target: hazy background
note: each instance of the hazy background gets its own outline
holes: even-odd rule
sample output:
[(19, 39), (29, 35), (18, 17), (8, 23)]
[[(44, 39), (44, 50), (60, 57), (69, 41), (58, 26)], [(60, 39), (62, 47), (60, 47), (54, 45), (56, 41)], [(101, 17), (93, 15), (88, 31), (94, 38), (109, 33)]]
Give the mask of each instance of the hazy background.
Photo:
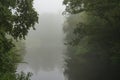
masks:
[(31, 72), (34, 74), (32, 78), (32, 80), (64, 80), (63, 68), (64, 60), (64, 56), (63, 54), (65, 50), (65, 47), (63, 42), (64, 38), (63, 27), (64, 18), (62, 15), (62, 11), (63, 13), (64, 8), (62, 5), (62, 0), (34, 0), (34, 5), (35, 9), (38, 13), (39, 19), (39, 23), (35, 25), (36, 30), (33, 30), (31, 29), (27, 37), (26, 36), (25, 46), (26, 54), (24, 58), (24, 62), (27, 62), (27, 64), (20, 64), (19, 68), (18, 66), (18, 71), (22, 70), (25, 72)]
[(36, 10), (39, 14), (46, 13), (52, 13), (61, 14), (65, 7), (62, 5), (62, 1), (64, 0), (34, 0), (34, 6)]

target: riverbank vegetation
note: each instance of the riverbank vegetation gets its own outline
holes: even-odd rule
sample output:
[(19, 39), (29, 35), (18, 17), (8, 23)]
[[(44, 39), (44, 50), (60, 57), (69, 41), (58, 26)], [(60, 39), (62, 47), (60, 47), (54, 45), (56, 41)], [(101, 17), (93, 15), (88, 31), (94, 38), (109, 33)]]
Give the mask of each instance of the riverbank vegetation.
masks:
[(63, 4), (66, 5), (66, 12), (65, 10), (64, 14), (68, 15), (66, 22), (64, 24), (64, 30), (66, 34), (66, 39), (65, 45), (66, 43), (68, 47), (68, 51), (66, 53), (69, 57), (65, 60), (66, 62), (66, 68), (64, 73), (67, 75), (68, 80), (118, 80), (120, 79), (119, 74), (120, 76), (120, 68), (119, 70), (120, 64), (120, 36), (119, 38), (120, 32), (120, 22), (119, 24), (120, 18), (120, 1), (118, 0), (72, 0), (64, 0)]
[[(25, 39), (25, 37), (27, 34), (30, 28), (33, 27), (34, 29), (34, 26), (38, 19), (37, 14), (33, 7), (33, 0), (1, 0), (0, 3), (0, 80), (29, 80), (29, 78), (31, 75), (31, 73), (26, 74), (22, 72), (20, 73), (16, 73), (17, 65), (17, 64), (21, 62), (21, 54), (18, 54), (18, 49), (17, 49), (13, 40)], [(8, 38), (8, 35), (12, 37), (10, 38)]]

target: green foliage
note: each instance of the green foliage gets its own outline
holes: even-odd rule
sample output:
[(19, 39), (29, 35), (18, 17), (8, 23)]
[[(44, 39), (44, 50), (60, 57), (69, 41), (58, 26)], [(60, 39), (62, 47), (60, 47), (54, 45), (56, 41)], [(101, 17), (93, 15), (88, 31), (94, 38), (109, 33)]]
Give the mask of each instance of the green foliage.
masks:
[[(64, 30), (66, 34), (66, 44), (68, 44), (68, 49), (67, 55), (69, 55), (69, 57), (67, 61), (66, 62), (66, 67), (65, 74), (68, 76), (69, 80), (116, 80), (120, 79), (119, 75), (120, 73), (120, 68), (119, 70), (120, 64), (120, 36), (119, 38), (120, 32), (120, 22), (119, 24), (120, 18), (120, 1), (118, 0), (103, 0), (105, 1), (99, 0), (64, 0), (64, 2), (63, 2), (66, 6), (66, 12), (67, 12), (75, 15), (69, 15), (69, 16), (66, 21), (64, 28)], [(70, 46), (72, 47), (69, 48), (69, 45)], [(79, 69), (79, 73), (78, 71)]]
[(29, 72), (26, 74), (23, 72), (22, 72), (18, 74), (17, 73), (16, 80), (32, 80), (30, 78), (32, 75), (33, 74)]
[[(23, 48), (23, 45), (20, 45), (22, 44), (20, 41), (21, 44), (19, 44), (18, 43), (17, 41), (16, 45), (20, 47), (18, 48), (14, 47), (10, 48), (10, 49), (8, 52), (6, 48), (5, 50), (7, 51), (2, 50), (5, 52), (1, 52), (0, 55), (0, 62), (1, 60), (0, 65), (0, 80), (30, 80), (31, 74), (32, 73), (28, 73), (26, 74), (22, 72), (20, 73), (16, 73), (16, 71), (18, 63), (21, 63), (22, 59), (22, 55), (23, 53), (17, 52), (22, 49), (22, 50), (21, 52), (23, 52), (22, 46)], [(0, 51), (2, 51), (1, 49)]]
[(0, 75), (0, 80), (32, 80), (30, 78), (32, 75), (32, 73), (28, 72), (26, 75), (24, 72), (20, 72), (20, 73), (13, 74), (9, 73), (5, 73), (4, 75)]
[[(22, 58), (21, 57), (22, 54), (18, 54), (18, 50), (15, 47), (15, 45), (13, 41), (13, 38), (16, 40), (20, 39), (24, 39), (28, 32), (31, 27), (34, 29), (34, 24), (38, 22), (38, 15), (36, 11), (34, 10), (33, 5), (33, 0), (0, 0), (0, 80), (30, 80), (31, 73), (28, 73), (26, 76), (22, 71), (21, 74), (16, 74), (17, 64), (20, 63)], [(12, 38), (8, 38), (7, 35), (11, 36)]]
[(0, 80), (15, 80), (15, 74), (8, 73), (4, 73), (4, 75), (2, 74), (0, 74)]
[(73, 13), (71, 14), (78, 13), (85, 11), (88, 11), (89, 13), (89, 11), (94, 13), (95, 12), (101, 12), (96, 14), (101, 14), (105, 11), (106, 12), (110, 10), (115, 8), (119, 8), (120, 6), (120, 1), (118, 0), (114, 1), (116, 0), (103, 0), (105, 1), (97, 0), (64, 0), (63, 3), (65, 6), (66, 4), (66, 12)]
[(1, 1), (0, 2), (0, 30), (3, 30), (4, 33), (7, 33), (16, 39), (18, 38), (22, 39), (20, 38), (25, 38), (25, 35), (27, 35), (29, 29), (32, 27), (34, 28), (35, 23), (38, 21), (37, 13), (35, 11), (32, 5), (33, 4), (33, 0), (9, 0), (5, 1), (3, 0)]
[(10, 51), (12, 47), (14, 47), (13, 43), (12, 45), (12, 40), (11, 39), (7, 39), (5, 36), (5, 34), (1, 33), (0, 36), (0, 53), (3, 54), (1, 53), (6, 53)]

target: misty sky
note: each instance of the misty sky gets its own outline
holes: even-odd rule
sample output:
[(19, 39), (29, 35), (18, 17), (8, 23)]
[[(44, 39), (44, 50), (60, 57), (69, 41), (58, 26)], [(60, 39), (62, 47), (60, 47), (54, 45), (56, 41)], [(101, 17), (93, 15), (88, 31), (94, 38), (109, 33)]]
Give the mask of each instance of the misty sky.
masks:
[(62, 1), (64, 0), (34, 0), (34, 6), (36, 10), (39, 14), (44, 13), (56, 13), (61, 14), (64, 9), (63, 4), (62, 6)]

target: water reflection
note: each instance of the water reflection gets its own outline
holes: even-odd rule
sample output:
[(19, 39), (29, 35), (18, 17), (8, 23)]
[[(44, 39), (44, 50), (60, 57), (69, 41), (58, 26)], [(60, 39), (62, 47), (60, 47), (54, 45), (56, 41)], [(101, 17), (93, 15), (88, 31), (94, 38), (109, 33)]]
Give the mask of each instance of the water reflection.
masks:
[(63, 43), (63, 39), (64, 35), (62, 29), (63, 17), (60, 15), (53, 14), (49, 14), (45, 13), (47, 14), (40, 15), (39, 22), (41, 22), (37, 25), (36, 26), (36, 31), (33, 31), (31, 30), (26, 41), (26, 55), (23, 60), (29, 64), (20, 64), (20, 65), (18, 69), (22, 70), (21, 69), (27, 72), (28, 71), (29, 71), (33, 72), (35, 76), (33, 76), (33, 80), (35, 79), (38, 80), (38, 79), (45, 80), (64, 80), (62, 65), (63, 67), (63, 53), (65, 48)]

